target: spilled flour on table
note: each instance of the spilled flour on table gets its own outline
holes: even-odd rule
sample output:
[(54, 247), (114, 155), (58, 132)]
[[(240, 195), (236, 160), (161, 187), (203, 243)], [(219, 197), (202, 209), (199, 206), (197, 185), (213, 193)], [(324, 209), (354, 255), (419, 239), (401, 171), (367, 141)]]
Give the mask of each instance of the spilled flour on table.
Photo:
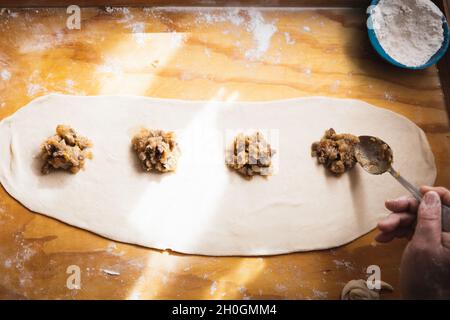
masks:
[(72, 88), (74, 86), (75, 82), (71, 79), (66, 79), (65, 81), (66, 85), (68, 88)]
[(279, 283), (275, 285), (275, 291), (279, 293), (282, 293), (287, 291), (288, 290), (287, 286), (286, 286), (282, 284)]
[(341, 83), (340, 79), (335, 81), (330, 85), (330, 91), (334, 93), (335, 93), (339, 90)]
[[(244, 55), (247, 59), (252, 61), (260, 59), (268, 50), (270, 47), (272, 37), (277, 31), (276, 21), (266, 21), (260, 10), (252, 9), (233, 8), (222, 10), (220, 12), (208, 9), (204, 10), (200, 9), (195, 20), (196, 25), (204, 24), (213, 25), (211, 24), (227, 22), (235, 26), (243, 26), (246, 32), (250, 34), (253, 42), (253, 47), (245, 51)], [(229, 30), (223, 30), (222, 33), (226, 35), (233, 33)], [(287, 41), (291, 44), (295, 43), (292, 39), (288, 38)], [(236, 46), (241, 48), (241, 42), (237, 41)]]
[(272, 36), (277, 32), (277, 27), (275, 26), (275, 22), (267, 23), (261, 13), (262, 12), (252, 9), (247, 11), (250, 17), (250, 21), (246, 29), (252, 34), (255, 45), (255, 48), (249, 50), (245, 53), (245, 57), (253, 60), (260, 59), (265, 52), (269, 49)]
[(346, 268), (348, 270), (354, 270), (354, 268), (351, 262), (343, 260), (335, 260), (337, 259), (333, 260), (333, 261), (338, 268)]
[(133, 37), (134, 40), (140, 45), (146, 44), (145, 43), (146, 36), (145, 31), (145, 23), (141, 22), (136, 22), (138, 23), (135, 23), (131, 26)]
[(10, 80), (11, 76), (11, 74), (8, 70), (4, 69), (0, 72), (0, 76), (2, 80), (6, 81)]
[(291, 38), (290, 34), (288, 32), (284, 32), (284, 35), (286, 44), (291, 45), (295, 44), (296, 42), (295, 40)]
[(0, 16), (6, 15), (7, 16), (12, 18), (16, 18), (20, 15), (16, 12), (14, 12), (9, 9), (5, 8), (1, 8), (0, 11)]
[(135, 16), (131, 13), (129, 8), (123, 7), (105, 7), (105, 11), (109, 14), (119, 13), (123, 16), (119, 20), (118, 18), (117, 23), (121, 24), (125, 24), (125, 28), (131, 29), (133, 39), (140, 45), (144, 44), (146, 39), (145, 28), (145, 23), (140, 21), (133, 22)]
[(396, 100), (393, 94), (389, 92), (385, 91), (383, 96), (385, 100), (391, 102), (395, 102)]
[(33, 83), (29, 83), (27, 86), (27, 95), (30, 97), (32, 97), (39, 93), (44, 92), (46, 92), (46, 89), (41, 86), (41, 85)]
[(313, 292), (313, 296), (316, 298), (321, 299), (326, 299), (328, 297), (328, 293), (326, 292), (314, 289), (311, 291)]
[(17, 256), (21, 262), (27, 261), (31, 259), (36, 253), (36, 251), (30, 246), (32, 245), (23, 245), (23, 250), (20, 251)]
[(204, 49), (204, 53), (206, 57), (211, 58), (211, 51), (210, 49), (205, 47)]
[(198, 24), (204, 24), (202, 23), (210, 24), (226, 22), (229, 22), (236, 26), (240, 26), (244, 22), (244, 18), (240, 14), (240, 8), (234, 8), (232, 9), (227, 9), (223, 10), (223, 13), (217, 14), (207, 9), (205, 10), (201, 10), (200, 9), (195, 21)]
[(239, 287), (238, 285), (237, 291), (242, 294), (245, 295), (247, 292), (248, 291), (246, 287), (242, 285), (240, 285)]
[(16, 244), (17, 251), (14, 256), (5, 257), (3, 263), (4, 267), (9, 269), (14, 268), (20, 273), (18, 283), (21, 287), (30, 286), (32, 285), (33, 277), (32, 272), (28, 272), (29, 267), (26, 267), (26, 263), (32, 259), (37, 253), (32, 244), (25, 241), (22, 232), (19, 232), (14, 235), (14, 240)]
[(308, 67), (304, 67), (306, 68), (303, 68), (303, 71), (305, 75), (309, 77), (309, 75), (310, 77), (312, 73), (312, 69)]
[(110, 14), (115, 13), (120, 13), (122, 14), (122, 18), (116, 21), (119, 23), (128, 23), (133, 20), (134, 16), (133, 15), (130, 11), (129, 8), (123, 7), (107, 7), (106, 6), (105, 11)]
[(210, 292), (209, 292), (212, 297), (215, 293), (217, 289), (217, 282), (215, 281), (211, 284), (210, 288)]
[(185, 272), (187, 272), (191, 270), (192, 268), (192, 266), (190, 265), (186, 267), (182, 270)]
[(22, 54), (35, 53), (40, 52), (54, 48), (54, 47), (62, 45), (65, 41), (64, 34), (65, 25), (47, 25), (40, 23), (33, 23), (32, 28), (20, 35), (17, 41), (19, 48), (19, 52)]
[(4, 267), (8, 269), (12, 267), (13, 263), (11, 259), (6, 259), (4, 262)]

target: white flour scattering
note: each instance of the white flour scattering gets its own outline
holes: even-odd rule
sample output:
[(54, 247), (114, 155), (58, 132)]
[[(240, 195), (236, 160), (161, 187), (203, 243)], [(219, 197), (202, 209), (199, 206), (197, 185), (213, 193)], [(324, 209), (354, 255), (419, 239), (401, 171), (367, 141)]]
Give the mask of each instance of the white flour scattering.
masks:
[[(244, 26), (247, 33), (249, 33), (253, 41), (253, 47), (245, 51), (244, 54), (248, 60), (253, 61), (260, 60), (269, 49), (271, 44), (271, 39), (278, 30), (276, 24), (277, 21), (266, 21), (266, 20), (261, 11), (253, 8), (249, 9), (235, 8), (230, 9), (225, 9), (218, 12), (216, 10), (204, 9), (199, 10), (196, 20), (196, 24), (213, 24), (217, 23), (228, 22), (235, 26)], [(291, 39), (289, 34), (285, 33), (285, 39), (288, 44), (293, 44), (296, 42)], [(232, 30), (223, 30), (222, 33), (226, 35), (232, 33)], [(241, 42), (237, 41), (235, 45), (241, 48)]]
[(290, 33), (286, 32), (284, 33), (285, 39), (286, 44), (291, 45), (295, 44), (295, 40), (291, 38)]
[(11, 74), (8, 70), (4, 69), (0, 72), (0, 77), (1, 79), (6, 81), (10, 79), (11, 78)]
[(272, 36), (277, 32), (277, 28), (274, 22), (270, 23), (266, 22), (261, 12), (253, 9), (248, 11), (249, 17), (250, 15), (250, 20), (247, 26), (247, 31), (251, 33), (253, 37), (256, 47), (246, 52), (245, 56), (251, 60), (255, 60), (260, 59), (269, 48)]
[(436, 5), (429, 0), (381, 0), (377, 6), (372, 10), (372, 17), (373, 27), (377, 37), (381, 45), (388, 55), (401, 64), (411, 67), (417, 67), (423, 65), (428, 62), (433, 55), (440, 49), (444, 40), (444, 32), (442, 24), (443, 14)]
[(32, 83), (29, 83), (27, 86), (27, 95), (30, 97), (34, 96), (40, 92), (44, 92), (45, 90), (41, 85)]
[(146, 38), (145, 27), (145, 23), (141, 22), (137, 22), (131, 26), (133, 37), (134, 40), (140, 45), (146, 44), (145, 43)]
[(211, 24), (225, 22), (229, 22), (236, 26), (240, 26), (244, 22), (244, 18), (240, 14), (240, 8), (233, 8), (221, 10), (221, 12), (217, 13), (213, 11), (208, 8), (204, 9), (199, 9), (198, 15), (196, 19), (196, 23), (202, 23)]

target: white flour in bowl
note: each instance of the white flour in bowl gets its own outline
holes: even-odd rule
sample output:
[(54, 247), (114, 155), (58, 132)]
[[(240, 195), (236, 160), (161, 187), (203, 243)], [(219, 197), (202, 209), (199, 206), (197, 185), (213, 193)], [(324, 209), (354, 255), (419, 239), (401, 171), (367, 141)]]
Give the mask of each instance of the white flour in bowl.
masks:
[(375, 33), (379, 41), (385, 52), (398, 62), (409, 67), (417, 67), (423, 65), (428, 62), (433, 55), (441, 48), (444, 40), (444, 32), (442, 24), (443, 14), (435, 4), (428, 0), (381, 0), (372, 12), (372, 22)]

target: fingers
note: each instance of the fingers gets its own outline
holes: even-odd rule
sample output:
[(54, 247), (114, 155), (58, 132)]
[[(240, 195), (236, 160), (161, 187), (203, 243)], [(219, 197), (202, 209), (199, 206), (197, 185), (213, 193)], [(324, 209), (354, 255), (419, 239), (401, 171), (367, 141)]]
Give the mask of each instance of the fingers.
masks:
[[(441, 198), (443, 203), (450, 205), (450, 191), (442, 187), (431, 187), (425, 186), (421, 188), (421, 192), (425, 195), (420, 205), (413, 197), (403, 197), (398, 199), (386, 201), (385, 206), (393, 213), (378, 223), (378, 227), (381, 232), (375, 240), (382, 243), (389, 242), (396, 238), (409, 237), (413, 236), (414, 241), (422, 246), (436, 246), (441, 245), (443, 240), (441, 216)], [(413, 235), (413, 226), (416, 219), (415, 212), (417, 212), (417, 224), (416, 229)], [(449, 235), (446, 242), (448, 247), (450, 239)]]
[(411, 238), (414, 230), (413, 225), (416, 217), (412, 214), (408, 213), (393, 213), (378, 223), (378, 227), (381, 232), (375, 239), (378, 242), (382, 243), (386, 243), (391, 241), (396, 238)]
[(387, 200), (385, 203), (386, 208), (391, 211), (396, 213), (401, 212), (409, 212), (414, 213), (417, 211), (418, 205), (418, 201), (411, 197), (402, 197), (397, 199), (391, 200)]
[(395, 230), (390, 232), (383, 232), (379, 234), (375, 237), (375, 240), (380, 243), (386, 243), (391, 241), (396, 238), (411, 238), (411, 237), (413, 233), (413, 229), (411, 228), (399, 228)]
[(381, 232), (375, 239), (377, 242), (384, 243), (392, 241), (395, 238), (411, 237), (414, 229), (413, 225), (416, 219), (416, 212), (418, 207), (418, 203), (413, 197), (402, 197), (400, 198), (386, 201), (385, 205), (387, 209), (394, 212), (378, 223), (378, 227)]
[(422, 201), (419, 206), (417, 218), (417, 223), (414, 235), (412, 240), (423, 247), (435, 247), (441, 245), (442, 238), (441, 227), (441, 202), (439, 194), (434, 191), (428, 191), (424, 196)]
[(399, 213), (395, 213), (391, 214), (382, 220), (378, 223), (378, 228), (383, 232), (391, 232), (399, 228), (400, 227), (410, 227), (412, 230), (413, 224), (416, 218), (415, 215), (409, 213), (403, 212)]
[(443, 233), (442, 234), (442, 243), (443, 247), (448, 249), (449, 251), (450, 249), (450, 233), (446, 232), (445, 232)]
[(441, 198), (443, 203), (447, 205), (450, 205), (450, 190), (447, 189), (443, 187), (436, 187), (424, 186), (420, 188), (421, 193), (425, 194), (426, 192), (433, 191), (437, 193), (438, 193)]

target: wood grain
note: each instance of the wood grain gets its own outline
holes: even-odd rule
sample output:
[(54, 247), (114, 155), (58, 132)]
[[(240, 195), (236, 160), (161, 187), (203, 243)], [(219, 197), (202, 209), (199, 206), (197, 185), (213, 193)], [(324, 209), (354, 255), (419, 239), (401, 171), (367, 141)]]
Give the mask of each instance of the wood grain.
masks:
[[(437, 184), (450, 187), (450, 133), (441, 85), (436, 68), (415, 72), (398, 69), (382, 61), (372, 49), (365, 33), (365, 9), (289, 10), (261, 10), (261, 22), (268, 28), (276, 28), (266, 49), (251, 30), (259, 11), (247, 10), (232, 13), (219, 9), (211, 11), (196, 9), (181, 10), (135, 9), (110, 12), (91, 8), (82, 10), (82, 30), (68, 30), (65, 26), (67, 16), (64, 9), (15, 10), (3, 13), (0, 18), (0, 118), (6, 117), (36, 97), (52, 92), (80, 95), (115, 94), (131, 94), (192, 100), (225, 100), (256, 101), (321, 95), (333, 97), (360, 99), (404, 115), (425, 130), (435, 155), (438, 171)], [(380, 265), (383, 279), (398, 288), (399, 263), (405, 242), (397, 241), (388, 245), (376, 245), (373, 240), (376, 232), (372, 232), (348, 245), (332, 250), (267, 257), (229, 257), (225, 258), (192, 256), (160, 251), (114, 242), (27, 210), (0, 188), (0, 298), (48, 299), (149, 298), (155, 299), (180, 298), (189, 299), (210, 298), (317, 299), (337, 299), (346, 281), (366, 277), (365, 270), (370, 265)], [(80, 266), (82, 273), (81, 290), (69, 290), (66, 286), (66, 268), (71, 265)], [(399, 298), (399, 289), (385, 298)], [(108, 274), (108, 270), (117, 271), (119, 275)]]
[[(438, 68), (441, 80), (443, 90), (446, 103), (447, 114), (450, 121), (450, 54), (448, 51), (447, 54), (440, 60), (438, 64)], [(439, 4), (447, 18), (450, 17), (450, 0), (442, 0)]]
[(149, 7), (162, 6), (212, 6), (227, 7), (240, 6), (291, 7), (363, 7), (368, 5), (369, 1), (365, 0), (231, 0), (233, 1), (225, 0), (79, 0), (75, 2), (70, 0), (13, 0), (0, 0), (0, 6), (7, 7), (66, 7), (73, 4), (85, 7), (112, 6), (129, 6), (133, 7), (145, 6)]

